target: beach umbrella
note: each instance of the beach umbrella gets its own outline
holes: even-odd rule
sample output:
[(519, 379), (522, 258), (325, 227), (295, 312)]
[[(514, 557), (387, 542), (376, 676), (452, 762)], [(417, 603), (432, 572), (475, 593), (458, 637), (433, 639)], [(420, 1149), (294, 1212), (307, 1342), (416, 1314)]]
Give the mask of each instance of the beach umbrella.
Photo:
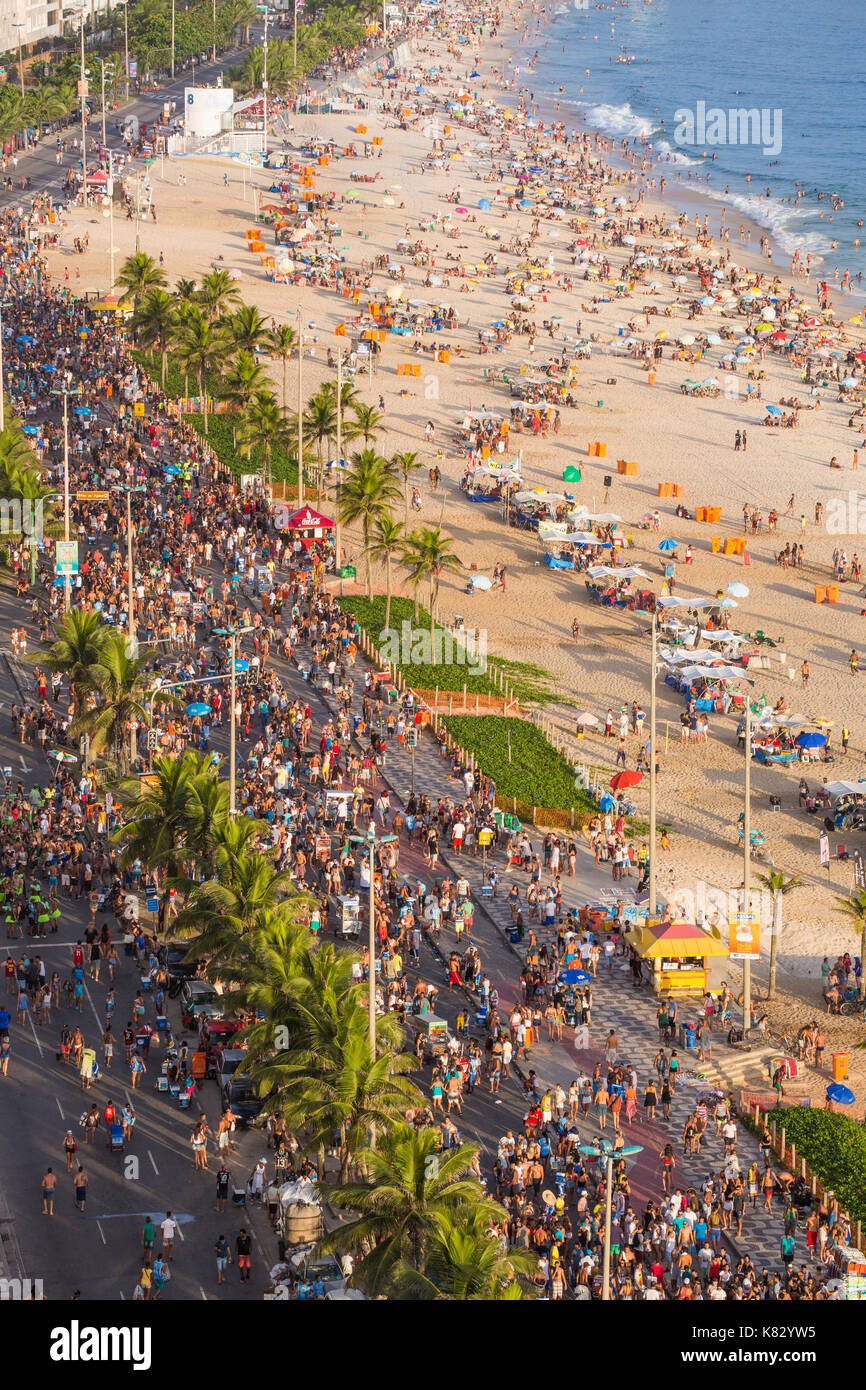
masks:
[(473, 588), (479, 590), (489, 590), (492, 586), (492, 582), (488, 577), (481, 575), (474, 575), (470, 577), (470, 583)]
[(844, 378), (841, 383), (843, 387), (850, 388), (854, 388), (861, 384), (856, 378), (848, 376)]
[(846, 1086), (833, 1082), (826, 1089), (826, 1094), (827, 1098), (839, 1104), (850, 1105), (854, 1103), (856, 1098), (853, 1092)]
[(828, 740), (828, 736), (822, 733), (806, 731), (798, 735), (795, 741), (799, 747), (809, 749), (820, 747), (825, 745)]
[(585, 971), (578, 969), (571, 969), (560, 972), (558, 977), (560, 982), (566, 985), (588, 982), (592, 977)]
[(772, 416), (781, 416), (782, 412), (780, 408), (770, 405), (765, 406), (766, 413)]
[(746, 585), (739, 581), (731, 581), (726, 586), (728, 594), (736, 598), (746, 598), (749, 594), (749, 590)]
[(77, 755), (65, 750), (53, 750), (49, 753), (49, 757), (59, 762), (74, 763), (78, 761)]
[(738, 607), (738, 605), (735, 599), (731, 597), (727, 597), (720, 599), (717, 606), (725, 609)]
[(675, 550), (679, 544), (674, 538), (666, 538), (658, 546), (659, 551), (664, 552), (669, 552)]
[(249, 670), (249, 663), (246, 659), (240, 658), (236, 658), (235, 663), (235, 669), (236, 673), (243, 674)]
[(481, 198), (478, 205), (480, 210), (485, 211), (489, 210), (491, 206), (490, 200), (486, 198)]
[(618, 790), (636, 785), (643, 780), (643, 774), (636, 771), (626, 770), (615, 773), (609, 784), (612, 790)]
[(210, 713), (210, 706), (201, 702), (197, 702), (189, 705), (185, 708), (185, 714), (191, 717), (200, 717)]
[(585, 727), (593, 727), (599, 725), (599, 718), (590, 712), (582, 712), (576, 717), (575, 722), (578, 726)]
[(599, 800), (600, 809), (604, 812), (611, 810), (615, 807), (615, 800), (609, 792), (605, 791), (601, 796)]

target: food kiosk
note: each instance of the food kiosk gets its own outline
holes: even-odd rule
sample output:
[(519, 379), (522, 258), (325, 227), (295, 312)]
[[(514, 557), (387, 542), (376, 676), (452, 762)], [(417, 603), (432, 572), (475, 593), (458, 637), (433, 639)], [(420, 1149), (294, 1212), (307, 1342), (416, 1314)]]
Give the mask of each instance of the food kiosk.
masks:
[(728, 956), (728, 943), (713, 937), (694, 924), (657, 920), (638, 925), (628, 934), (627, 939), (637, 952), (643, 964), (645, 978), (649, 979), (656, 994), (675, 995), (703, 995), (708, 987), (708, 963), (711, 958)]

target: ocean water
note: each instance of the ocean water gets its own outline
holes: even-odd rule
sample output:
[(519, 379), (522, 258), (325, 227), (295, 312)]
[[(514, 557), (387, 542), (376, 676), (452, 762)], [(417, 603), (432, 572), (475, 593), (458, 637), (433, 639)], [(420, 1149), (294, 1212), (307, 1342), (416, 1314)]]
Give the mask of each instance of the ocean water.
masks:
[[(523, 64), (538, 49), (534, 72), (522, 66), (518, 83), (540, 93), (556, 93), (567, 125), (570, 113), (580, 114), (593, 129), (639, 147), (642, 139), (652, 143), (655, 176), (667, 179), (666, 199), (676, 203), (676, 187), (692, 188), (728, 205), (727, 225), (736, 228), (736, 211), (763, 226), (787, 258), (797, 249), (821, 257), (822, 272), (861, 272), (866, 284), (866, 229), (856, 226), (866, 215), (866, 87), (862, 38), (866, 6), (862, 0), (840, 0), (820, 6), (812, 0), (638, 0), (602, 5), (569, 0), (556, 6), (552, 20), (538, 38), (522, 47)], [(728, 115), (739, 108), (764, 112), (762, 135)], [(704, 104), (705, 130), (699, 129), (700, 103)], [(845, 204), (834, 209), (828, 196), (834, 194)], [(678, 112), (691, 112), (693, 130)], [(786, 257), (775, 255), (775, 264), (786, 266)], [(714, 134), (725, 142), (709, 143)]]

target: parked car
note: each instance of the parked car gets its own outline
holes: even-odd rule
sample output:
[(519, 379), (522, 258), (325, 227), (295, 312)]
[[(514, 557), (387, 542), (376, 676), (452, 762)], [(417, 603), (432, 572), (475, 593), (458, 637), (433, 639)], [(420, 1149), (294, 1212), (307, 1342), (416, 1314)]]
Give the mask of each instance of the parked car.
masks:
[(217, 1079), (221, 1088), (225, 1088), (231, 1081), (235, 1073), (241, 1070), (247, 1059), (246, 1049), (227, 1047), (223, 1047), (218, 1050), (216, 1070)]
[(199, 979), (188, 979), (184, 983), (180, 993), (181, 1001), (183, 1026), (188, 1029), (199, 1029), (203, 1017), (212, 1018), (223, 1017), (224, 1009), (220, 995), (214, 985), (208, 981)]
[(237, 1119), (240, 1128), (248, 1127), (261, 1113), (264, 1101), (253, 1092), (251, 1079), (247, 1074), (235, 1072), (229, 1082), (223, 1086), (223, 1111), (230, 1109)]

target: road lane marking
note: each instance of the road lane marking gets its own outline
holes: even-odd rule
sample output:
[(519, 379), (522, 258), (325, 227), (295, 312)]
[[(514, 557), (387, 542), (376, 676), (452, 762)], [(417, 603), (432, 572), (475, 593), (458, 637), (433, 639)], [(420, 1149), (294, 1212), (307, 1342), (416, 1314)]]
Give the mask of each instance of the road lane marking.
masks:
[(32, 1014), (28, 1007), (28, 1013), (27, 1015), (40, 1058), (43, 1056), (43, 1049), (34, 1024)]
[(200, 1284), (199, 1286), (202, 1300), (208, 1301), (207, 1296), (202, 1286)]
[(64, 1120), (64, 1114), (59, 1098), (55, 1097), (59, 1112), (62, 1120)]
[(104, 1245), (107, 1245), (107, 1241), (101, 1225), (99, 1220), (97, 1220), (97, 1226)]
[(155, 1173), (158, 1176), (159, 1171), (156, 1164), (151, 1151), (149, 1149), (147, 1153)]

